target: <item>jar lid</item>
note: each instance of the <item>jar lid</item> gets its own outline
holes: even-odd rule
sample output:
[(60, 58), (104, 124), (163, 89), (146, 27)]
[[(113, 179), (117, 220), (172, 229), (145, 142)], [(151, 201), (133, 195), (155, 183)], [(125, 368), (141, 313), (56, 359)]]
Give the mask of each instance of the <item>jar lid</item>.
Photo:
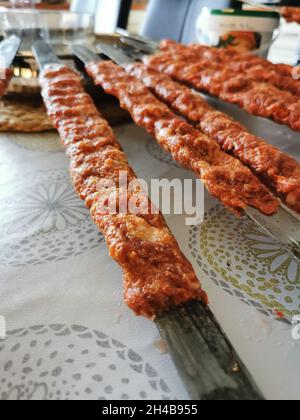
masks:
[(216, 15), (221, 16), (219, 15), (228, 16), (239, 16), (250, 17), (269, 18), (280, 19), (280, 15), (278, 12), (270, 11), (245, 10), (229, 9), (208, 9), (207, 12), (208, 12), (212, 15)]

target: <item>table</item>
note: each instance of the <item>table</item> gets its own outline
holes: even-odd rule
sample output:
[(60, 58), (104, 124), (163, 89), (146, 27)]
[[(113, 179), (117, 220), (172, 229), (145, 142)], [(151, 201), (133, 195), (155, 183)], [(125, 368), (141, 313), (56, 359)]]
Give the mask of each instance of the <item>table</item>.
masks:
[[(121, 272), (110, 258), (102, 238), (90, 220), (88, 212), (73, 191), (68, 174), (68, 162), (55, 133), (34, 135), (16, 134), (0, 134), (0, 206), (1, 210), (0, 231), (0, 314), (7, 319), (7, 339), (0, 342), (0, 399), (188, 399), (187, 394), (154, 324), (142, 318), (136, 318), (122, 302)], [(165, 216), (183, 250), (193, 263), (209, 296), (211, 308), (266, 397), (270, 399), (299, 399), (300, 343), (292, 339), (292, 326), (274, 318), (272, 301), (281, 304), (288, 318), (299, 311), (300, 267), (245, 219), (235, 219), (215, 201), (206, 196), (206, 217), (202, 226), (190, 227), (184, 225), (184, 216)], [(177, 167), (170, 159), (143, 130), (130, 124), (117, 127), (116, 133), (138, 175), (149, 181), (154, 173), (156, 178), (193, 178), (189, 173)], [(226, 110), (270, 141), (300, 159), (299, 134), (265, 120), (249, 117), (241, 110), (215, 102), (216, 106)]]

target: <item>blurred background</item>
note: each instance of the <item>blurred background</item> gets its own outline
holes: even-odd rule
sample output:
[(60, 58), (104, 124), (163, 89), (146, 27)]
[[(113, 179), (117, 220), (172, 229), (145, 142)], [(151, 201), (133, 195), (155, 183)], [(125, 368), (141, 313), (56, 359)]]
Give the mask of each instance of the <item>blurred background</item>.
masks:
[[(199, 42), (196, 27), (196, 22), (204, 7), (219, 9), (229, 8), (240, 9), (244, 6), (243, 1), (229, 0), (112, 0), (46, 0), (42, 1), (36, 0), (12, 0), (8, 1), (0, 1), (0, 10), (32, 8), (40, 10), (55, 10), (88, 13), (92, 15), (95, 34), (113, 33), (118, 26), (125, 29), (132, 33), (143, 35), (156, 40), (164, 38), (170, 38), (184, 43), (193, 42)], [(288, 22), (282, 17), (279, 30), (274, 33), (274, 41), (269, 52), (269, 58), (275, 62), (284, 62), (290, 64), (295, 64), (299, 63), (300, 43), (300, 22)], [(251, 0), (259, 6), (267, 5), (273, 7), (287, 5), (300, 8), (300, 0), (281, 1), (277, 0)], [(72, 25), (80, 31), (80, 24), (74, 19)], [(4, 24), (0, 23), (2, 32)], [(67, 18), (60, 25), (64, 25)]]

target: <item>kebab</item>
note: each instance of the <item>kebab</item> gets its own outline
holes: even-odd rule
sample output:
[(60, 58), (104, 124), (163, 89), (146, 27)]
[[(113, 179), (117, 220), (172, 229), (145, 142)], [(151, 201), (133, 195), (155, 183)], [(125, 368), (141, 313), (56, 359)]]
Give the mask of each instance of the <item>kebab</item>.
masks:
[[(248, 206), (244, 212), (256, 225), (277, 242), (293, 257), (300, 258), (300, 233), (299, 222), (296, 215), (289, 212), (282, 208), (277, 212), (271, 216), (265, 215), (260, 211), (253, 207)], [(102, 43), (97, 45), (101, 52), (125, 69), (127, 69), (128, 64), (132, 64), (133, 61), (131, 57), (121, 51), (105, 43)], [(73, 53), (84, 62), (86, 66), (90, 63), (96, 63), (102, 60), (100, 57), (90, 50), (85, 47), (77, 46), (73, 46), (72, 49)]]
[(206, 60), (202, 62), (192, 63), (186, 62), (185, 58), (174, 58), (173, 53), (169, 52), (144, 57), (144, 61), (146, 65), (160, 72), (164, 72), (176, 80), (203, 92), (208, 93), (225, 101), (239, 106), (249, 113), (255, 115), (263, 117), (270, 118), (279, 123), (288, 125), (296, 131), (300, 131), (300, 99), (289, 92), (283, 91), (268, 83), (257, 82), (243, 74), (237, 75), (227, 68), (223, 66), (212, 65)]
[(135, 76), (154, 92), (156, 96), (170, 106), (173, 110), (182, 115), (192, 122), (210, 137), (217, 141), (224, 151), (231, 153), (254, 172), (286, 205), (300, 214), (300, 165), (296, 160), (282, 152), (273, 146), (267, 144), (264, 140), (249, 133), (246, 128), (226, 114), (215, 110), (198, 94), (185, 86), (175, 82), (168, 76), (151, 69), (140, 63), (135, 63), (127, 67), (127, 71)]
[[(283, 77), (283, 82), (281, 82), (284, 89), (291, 90), (292, 93), (297, 92), (299, 93), (299, 78), (295, 77), (295, 67), (285, 64), (275, 64), (259, 56), (249, 53), (243, 54), (233, 50), (223, 49), (196, 44), (184, 45), (171, 40), (162, 40), (157, 47), (160, 51), (165, 52), (171, 51), (175, 54), (184, 54), (186, 59), (192, 61), (200, 58), (204, 58), (212, 62), (223, 63), (232, 63), (235, 67), (241, 71), (244, 71), (256, 66), (262, 66), (262, 67), (266, 73), (266, 70), (274, 72), (278, 75)], [(270, 77), (271, 82), (272, 77)]]
[(0, 97), (4, 96), (6, 92), (11, 79), (13, 75), (13, 73), (11, 69), (5, 69), (4, 71), (3, 78), (0, 79)]
[[(84, 92), (80, 76), (72, 70), (62, 65), (53, 65), (43, 70), (40, 79), (43, 97), (49, 116), (58, 130), (63, 144), (71, 161), (71, 174), (76, 191), (91, 210), (92, 218), (105, 237), (112, 258), (121, 266), (124, 276), (125, 300), (130, 308), (138, 315), (143, 315), (151, 318), (160, 313), (188, 301), (200, 299), (206, 301), (206, 297), (190, 264), (181, 252), (177, 243), (160, 214), (110, 214), (104, 212), (100, 201), (109, 197), (109, 193), (104, 189), (99, 191), (99, 182), (110, 181), (118, 185), (120, 171), (126, 172), (128, 181), (133, 181), (136, 177), (113, 132), (106, 121), (102, 118), (89, 96)], [(128, 198), (134, 193), (128, 191)]]
[(216, 140), (226, 152), (232, 153), (253, 171), (273, 192), (280, 197), (285, 204), (295, 211), (299, 213), (300, 209), (300, 165), (296, 160), (270, 145), (263, 140), (247, 132), (246, 128), (224, 113), (216, 111), (199, 95), (183, 85), (177, 83), (167, 76), (148, 68), (144, 64), (135, 63), (127, 54), (103, 44), (98, 46), (105, 54), (114, 59), (128, 71), (138, 78), (162, 100), (177, 112), (195, 124), (206, 134)]
[[(154, 318), (163, 338), (168, 344), (170, 352), (192, 399), (207, 399), (212, 391), (216, 399), (262, 399), (261, 394), (251, 379), (247, 371), (222, 331), (207, 305), (207, 298), (200, 285), (190, 264), (182, 254), (175, 239), (170, 232), (160, 214), (104, 213), (98, 202), (111, 194), (110, 190), (99, 189), (98, 179), (118, 182), (118, 174), (120, 170), (127, 172), (128, 179), (136, 180), (135, 174), (128, 164), (126, 157), (107, 122), (101, 118), (90, 97), (84, 93), (78, 74), (62, 65), (47, 45), (42, 42), (36, 42), (33, 50), (42, 70), (41, 81), (43, 88), (43, 93), (49, 114), (59, 131), (64, 144), (71, 159), (71, 171), (77, 191), (91, 209), (92, 217), (104, 235), (111, 253), (123, 270), (125, 282), (125, 298), (129, 306), (139, 315)], [(228, 369), (234, 359), (239, 367), (238, 372)], [(230, 385), (224, 389), (224, 378)], [(169, 312), (164, 312), (173, 307), (176, 308)], [(213, 356), (214, 364), (209, 364)]]
[(184, 167), (191, 170), (202, 180), (211, 194), (216, 197), (227, 207), (236, 213), (240, 214), (242, 210), (249, 206), (253, 206), (265, 214), (273, 214), (278, 208), (278, 202), (248, 169), (235, 158), (224, 153), (216, 142), (201, 133), (176, 115), (165, 105), (161, 102), (140, 82), (117, 65), (111, 62), (95, 62), (88, 65), (86, 69), (97, 85), (101, 85), (106, 92), (115, 96), (120, 100), (121, 107), (125, 108), (131, 115), (136, 124), (146, 129), (150, 134), (154, 136), (163, 149), (170, 153), (174, 159)]
[(242, 62), (244, 67), (261, 65), (266, 69), (272, 70), (279, 74), (279, 75), (288, 77), (294, 81), (299, 81), (300, 77), (299, 72), (299, 67), (285, 64), (275, 64), (259, 56), (249, 53), (240, 53), (234, 50), (222, 49), (196, 44), (185, 45), (177, 43), (176, 41), (165, 39), (159, 43), (140, 36), (130, 34), (126, 31), (119, 29), (117, 31), (120, 35), (121, 42), (134, 49), (135, 53), (139, 51), (149, 54), (154, 54), (158, 52), (168, 52), (172, 51), (174, 55), (181, 53), (185, 55), (187, 61), (195, 59), (195, 55), (198, 58), (203, 55), (211, 62), (229, 61), (232, 62), (237, 61)]

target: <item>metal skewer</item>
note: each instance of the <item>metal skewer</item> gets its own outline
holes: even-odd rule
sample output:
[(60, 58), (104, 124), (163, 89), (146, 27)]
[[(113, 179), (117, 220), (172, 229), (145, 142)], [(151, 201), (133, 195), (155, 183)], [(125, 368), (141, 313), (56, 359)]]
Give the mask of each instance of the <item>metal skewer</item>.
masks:
[(4, 66), (4, 68), (9, 68), (11, 65), (19, 49), (21, 43), (21, 39), (14, 35), (11, 36), (0, 43), (0, 52), (1, 66)]
[[(171, 355), (181, 377), (192, 399), (201, 400), (263, 400), (262, 395), (242, 362), (231, 345), (208, 306), (201, 302), (192, 302), (157, 318), (156, 323), (163, 339), (167, 342)], [(41, 68), (53, 64), (61, 63), (47, 45), (41, 42), (36, 42), (33, 47), (33, 52)], [(73, 52), (86, 63), (100, 59), (96, 54), (80, 47), (74, 47)]]
[(36, 60), (38, 64), (40, 69), (42, 69), (45, 67), (49, 65), (56, 64), (62, 64), (62, 63), (52, 49), (47, 44), (42, 41), (36, 41), (34, 44), (33, 49), (33, 53)]
[(124, 29), (118, 28), (115, 32), (120, 35), (120, 40), (123, 42), (128, 43), (129, 46), (131, 41), (133, 44), (130, 46), (134, 46), (134, 45), (138, 48), (145, 48), (145, 52), (154, 53), (159, 50), (159, 43), (156, 42), (148, 38), (136, 35), (133, 35)]

